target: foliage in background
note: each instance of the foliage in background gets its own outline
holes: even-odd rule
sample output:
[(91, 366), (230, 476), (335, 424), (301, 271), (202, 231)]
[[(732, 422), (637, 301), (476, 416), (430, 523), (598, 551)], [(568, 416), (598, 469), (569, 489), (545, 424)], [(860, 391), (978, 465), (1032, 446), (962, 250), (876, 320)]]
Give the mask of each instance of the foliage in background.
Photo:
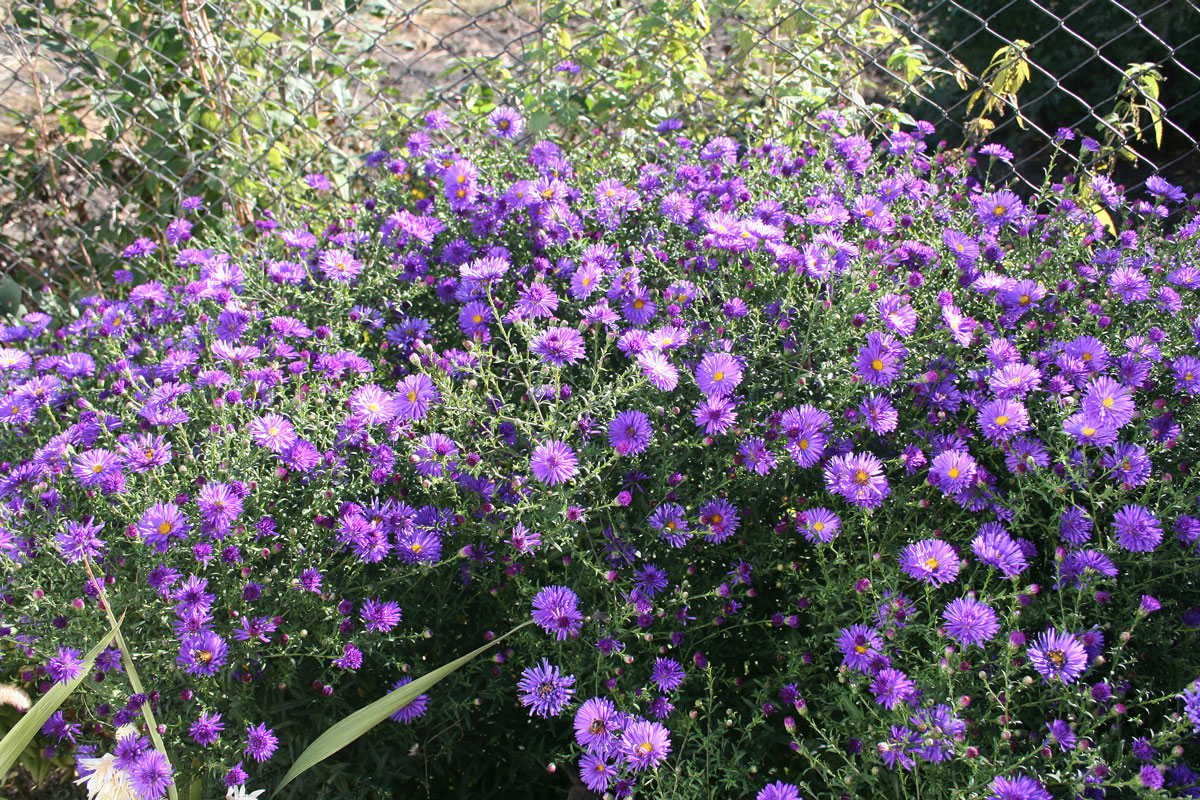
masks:
[[(14, 202), (6, 206), (0, 223), (22, 222), (0, 242), (16, 280), (31, 290), (46, 282), (92, 289), (109, 280), (118, 255), (109, 246), (124, 230), (167, 220), (184, 196), (199, 195), (240, 223), (249, 221), (252, 209), (294, 194), (306, 173), (325, 173), (336, 191), (344, 192), (361, 154), (373, 144), (388, 110), (385, 100), (396, 90), (378, 79), (372, 52), (387, 4), (363, 4), (353, 16), (317, 6), (270, 0), (164, 3), (148, 0), (59, 2), (22, 0), (9, 5), (7, 22), (20, 42), (17, 79), (34, 83), (37, 106), (24, 116), (9, 111), (17, 133), (0, 159), (0, 185)], [(65, 71), (57, 82), (43, 73), (50, 65)], [(65, 263), (60, 247), (70, 248)]]

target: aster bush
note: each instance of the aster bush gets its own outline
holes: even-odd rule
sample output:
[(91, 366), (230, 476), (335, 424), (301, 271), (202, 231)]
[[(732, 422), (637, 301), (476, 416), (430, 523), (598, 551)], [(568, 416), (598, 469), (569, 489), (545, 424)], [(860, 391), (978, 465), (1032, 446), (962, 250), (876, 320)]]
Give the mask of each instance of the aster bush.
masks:
[[(453, 674), (284, 790), (326, 796), (545, 796), (575, 783), (619, 797), (877, 797), (1036, 798), (1196, 796), (1200, 696), (1196, 403), (1200, 382), (1196, 207), (1165, 181), (1135, 198), (1104, 179), (1050, 181), (1032, 197), (987, 182), (989, 160), (948, 161), (922, 123), (875, 142), (846, 130), (835, 113), (747, 149), (722, 136), (700, 145), (661, 129), (571, 149), (523, 138), (521, 116), (509, 110), (411, 133), (402, 148), (372, 155), (366, 195), (335, 214), (288, 208), (244, 231), (212, 224), (193, 206), (186, 235), (142, 239), (106, 296), (27, 316), (2, 330), (0, 555), (5, 565), (1, 679), (36, 695), (86, 672), (88, 678), (41, 731), (48, 751), (74, 754), (86, 787), (120, 797), (270, 789), (323, 728), (527, 621), (485, 658)], [(123, 644), (84, 658), (123, 612)]]

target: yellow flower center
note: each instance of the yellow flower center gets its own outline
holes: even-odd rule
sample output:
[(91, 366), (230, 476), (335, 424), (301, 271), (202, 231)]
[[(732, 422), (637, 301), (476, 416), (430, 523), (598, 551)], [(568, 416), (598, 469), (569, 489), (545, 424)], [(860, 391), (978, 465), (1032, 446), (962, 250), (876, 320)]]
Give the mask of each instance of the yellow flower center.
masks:
[(924, 565), (926, 569), (932, 572), (937, 570), (940, 566), (940, 562), (934, 557), (930, 557), (925, 560)]
[(406, 396), (409, 402), (416, 402), (417, 393), (414, 391), (410, 390)]
[(1110, 397), (1103, 398), (1102, 405), (1106, 408), (1112, 408), (1114, 404), (1114, 398)]
[(158, 532), (163, 535), (170, 533), (172, 529), (172, 524), (168, 521), (163, 521), (158, 527)]
[(724, 379), (724, 375), (723, 371), (715, 371), (711, 379), (715, 382), (719, 382)]
[(998, 415), (995, 419), (995, 424), (998, 426), (1003, 426), (1007, 424), (1011, 419), (1006, 415)]
[(868, 473), (864, 469), (859, 469), (855, 471), (854, 482), (860, 486), (868, 483), (869, 479)]
[(812, 528), (814, 531), (819, 532), (823, 530), (825, 526), (823, 522), (818, 521), (812, 524)]
[(884, 364), (882, 360), (878, 358), (871, 360), (870, 365), (874, 371), (882, 371), (884, 368)]
[(951, 467), (947, 473), (949, 477), (953, 479), (957, 479), (961, 474), (960, 470), (956, 467)]

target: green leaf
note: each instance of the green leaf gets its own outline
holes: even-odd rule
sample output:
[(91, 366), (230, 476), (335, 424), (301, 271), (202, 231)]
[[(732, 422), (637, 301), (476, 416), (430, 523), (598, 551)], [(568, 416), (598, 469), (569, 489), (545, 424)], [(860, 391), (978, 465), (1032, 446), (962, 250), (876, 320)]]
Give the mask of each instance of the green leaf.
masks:
[(0, 776), (5, 776), (22, 752), (44, 724), (90, 672), (95, 660), (110, 643), (118, 632), (123, 615), (98, 644), (91, 649), (84, 657), (81, 670), (76, 678), (66, 683), (56, 683), (20, 720), (0, 741)]
[(531, 619), (485, 645), (425, 675), (375, 701), (330, 727), (308, 746), (291, 767), (271, 795), (272, 798), (299, 775), (352, 743), (424, 692), (478, 656), (522, 628), (532, 623)]

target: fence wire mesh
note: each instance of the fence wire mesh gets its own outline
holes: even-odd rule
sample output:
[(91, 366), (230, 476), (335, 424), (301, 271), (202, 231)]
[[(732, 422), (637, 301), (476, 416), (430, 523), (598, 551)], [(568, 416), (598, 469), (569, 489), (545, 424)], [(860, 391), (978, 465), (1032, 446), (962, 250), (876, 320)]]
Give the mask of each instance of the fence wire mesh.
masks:
[(830, 107), (880, 129), (913, 117), (934, 122), (952, 154), (985, 141), (1001, 142), (1015, 153), (1008, 178), (1038, 185), (1064, 128), (1078, 133), (1067, 170), (1105, 171), (1133, 188), (1155, 171), (1195, 193), (1200, 164), (1200, 0), (812, 0), (432, 0), (281, 3), (276, 0), (74, 0), (11, 0), (0, 7), (0, 245), (0, 311), (35, 302), (38, 289), (93, 291), (110, 278), (125, 244), (170, 220), (185, 196), (200, 196), (234, 224), (251, 224), (284, 198), (310, 203), (346, 192), (365, 154), (394, 143), (396, 135), (430, 108), (468, 106), (477, 112), (504, 102), (525, 108), (532, 133), (553, 127), (567, 137), (655, 124), (677, 115), (699, 136), (806, 123)]

